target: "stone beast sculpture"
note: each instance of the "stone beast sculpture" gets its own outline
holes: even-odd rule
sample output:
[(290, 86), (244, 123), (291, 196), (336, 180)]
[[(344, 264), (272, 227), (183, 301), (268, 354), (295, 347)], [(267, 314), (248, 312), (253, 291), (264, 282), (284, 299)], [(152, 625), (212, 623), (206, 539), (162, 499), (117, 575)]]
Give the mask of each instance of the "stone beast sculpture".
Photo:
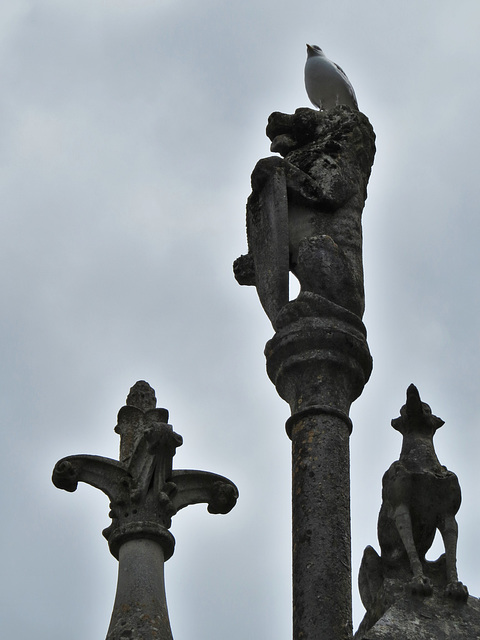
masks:
[[(421, 401), (417, 388), (412, 383), (407, 390), (406, 404), (401, 408), (400, 416), (392, 421), (391, 425), (403, 435), (403, 444), (399, 460), (393, 463), (384, 475), (382, 483), (382, 504), (378, 521), (378, 536), (381, 549), (381, 559), (371, 546), (366, 548), (360, 569), (359, 582), (361, 596), (370, 618), (370, 626), (381, 616), (403, 588), (402, 584), (408, 583), (410, 592), (418, 596), (430, 596), (436, 587), (455, 600), (465, 602), (468, 598), (468, 589), (457, 579), (456, 554), (458, 529), (455, 517), (461, 502), (461, 493), (457, 476), (440, 463), (434, 450), (433, 437), (437, 429), (445, 423), (433, 414), (428, 404)], [(437, 528), (442, 535), (446, 554), (434, 562), (425, 561), (425, 556), (432, 544)]]
[(247, 232), (249, 252), (235, 261), (234, 270), (237, 281), (244, 285), (255, 285), (261, 302), (274, 327), (278, 328), (277, 315), (289, 301), (289, 270), (297, 277), (301, 286), (300, 303), (307, 307), (315, 300), (321, 305), (333, 304), (361, 318), (364, 310), (361, 216), (367, 194), (366, 190), (375, 151), (373, 130), (365, 115), (343, 104), (326, 112), (319, 112), (304, 108), (297, 109), (294, 115), (271, 113), (266, 133), (272, 142), (271, 150), (280, 154), (283, 158), (273, 156), (259, 161), (252, 174), (252, 192), (247, 203)]

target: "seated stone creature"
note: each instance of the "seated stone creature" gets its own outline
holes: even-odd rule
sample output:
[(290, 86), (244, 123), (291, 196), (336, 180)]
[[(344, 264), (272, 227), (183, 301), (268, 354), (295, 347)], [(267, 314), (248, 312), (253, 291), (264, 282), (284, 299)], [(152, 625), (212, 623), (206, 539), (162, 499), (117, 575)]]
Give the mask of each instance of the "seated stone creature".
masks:
[[(404, 584), (409, 592), (420, 597), (432, 595), (434, 590), (458, 601), (467, 601), (469, 590), (458, 580), (456, 561), (458, 527), (455, 517), (461, 502), (461, 493), (457, 476), (440, 463), (434, 450), (433, 437), (437, 429), (445, 423), (433, 414), (429, 406), (421, 400), (417, 389), (413, 384), (408, 387), (406, 403), (400, 411), (400, 416), (392, 421), (391, 425), (403, 435), (403, 444), (399, 460), (393, 463), (383, 476), (382, 503), (378, 521), (378, 536), (381, 549), (381, 558), (372, 547), (366, 547), (360, 571), (359, 583), (363, 604), (371, 613), (380, 606), (380, 601), (395, 600), (395, 593), (404, 593)], [(426, 561), (425, 556), (433, 542), (437, 529), (442, 535), (446, 554), (434, 562)], [(374, 618), (378, 618), (382, 611), (377, 610)]]

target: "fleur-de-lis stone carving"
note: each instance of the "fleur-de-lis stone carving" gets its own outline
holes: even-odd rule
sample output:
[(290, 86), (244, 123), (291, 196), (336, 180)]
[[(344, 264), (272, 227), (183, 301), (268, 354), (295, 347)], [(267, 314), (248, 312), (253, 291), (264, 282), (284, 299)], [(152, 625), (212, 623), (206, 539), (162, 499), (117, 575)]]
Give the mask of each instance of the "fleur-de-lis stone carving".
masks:
[(131, 389), (125, 406), (120, 409), (115, 430), (120, 436), (120, 461), (93, 455), (74, 455), (63, 458), (55, 465), (52, 480), (57, 487), (71, 492), (75, 491), (79, 482), (87, 483), (103, 491), (110, 499), (111, 525), (103, 531), (111, 552), (119, 561), (119, 573), (116, 597), (107, 640), (168, 640), (172, 638), (166, 603), (163, 573), (163, 563), (173, 555), (175, 540), (169, 530), (172, 516), (187, 505), (206, 502), (210, 513), (228, 513), (236, 503), (238, 491), (235, 485), (225, 477), (205, 471), (187, 470), (173, 470), (172, 463), (176, 450), (182, 443), (182, 439), (168, 423), (168, 410), (156, 407), (155, 393), (148, 383), (139, 380)]

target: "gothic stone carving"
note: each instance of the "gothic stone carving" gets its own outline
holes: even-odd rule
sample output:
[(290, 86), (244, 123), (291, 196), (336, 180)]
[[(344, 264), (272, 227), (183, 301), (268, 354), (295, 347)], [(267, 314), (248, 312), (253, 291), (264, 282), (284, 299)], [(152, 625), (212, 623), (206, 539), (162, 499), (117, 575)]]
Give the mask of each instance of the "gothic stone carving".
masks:
[[(418, 389), (411, 384), (407, 391), (407, 400), (400, 412), (400, 416), (392, 421), (392, 426), (403, 435), (403, 444), (399, 460), (393, 463), (383, 477), (382, 502), (378, 523), (378, 536), (381, 549), (381, 558), (371, 546), (365, 549), (359, 576), (360, 593), (369, 619), (367, 628), (379, 619), (399, 594), (407, 592), (415, 597), (431, 596), (434, 591), (444, 593), (448, 598), (464, 603), (468, 598), (468, 589), (457, 579), (456, 554), (458, 529), (455, 517), (461, 502), (461, 493), (457, 476), (440, 463), (434, 450), (433, 437), (437, 429), (445, 423), (433, 414), (428, 404), (421, 401)], [(435, 562), (426, 561), (425, 556), (432, 544), (437, 528), (443, 537), (446, 552)]]
[[(373, 130), (366, 116), (345, 106), (339, 106), (325, 113), (305, 108), (297, 109), (293, 116), (276, 112), (269, 117), (267, 134), (272, 141), (271, 149), (284, 157), (271, 157), (259, 160), (252, 174), (252, 192), (247, 204), (247, 233), (249, 253), (236, 260), (234, 270), (238, 283), (256, 286), (261, 302), (275, 329), (278, 314), (289, 301), (288, 272), (294, 273), (301, 285), (301, 295), (309, 293), (350, 311), (361, 318), (364, 310), (361, 215), (366, 197), (366, 189), (375, 151)], [(311, 295), (303, 300), (303, 311), (307, 310), (312, 300)]]

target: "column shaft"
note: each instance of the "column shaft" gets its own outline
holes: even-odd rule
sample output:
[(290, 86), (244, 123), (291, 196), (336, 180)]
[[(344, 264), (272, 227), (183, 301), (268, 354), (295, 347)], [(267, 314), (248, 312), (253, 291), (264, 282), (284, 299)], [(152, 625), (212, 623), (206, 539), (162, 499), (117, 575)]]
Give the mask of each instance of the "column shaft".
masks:
[(292, 430), (293, 586), (293, 640), (347, 640), (352, 637), (351, 608), (350, 502), (349, 497), (349, 431), (345, 422), (335, 416), (316, 415), (297, 421)]
[(122, 544), (119, 551), (118, 579), (116, 596), (110, 624), (106, 640), (173, 640), (168, 616), (164, 580), (164, 553), (161, 545), (152, 540), (139, 538), (127, 541)]

